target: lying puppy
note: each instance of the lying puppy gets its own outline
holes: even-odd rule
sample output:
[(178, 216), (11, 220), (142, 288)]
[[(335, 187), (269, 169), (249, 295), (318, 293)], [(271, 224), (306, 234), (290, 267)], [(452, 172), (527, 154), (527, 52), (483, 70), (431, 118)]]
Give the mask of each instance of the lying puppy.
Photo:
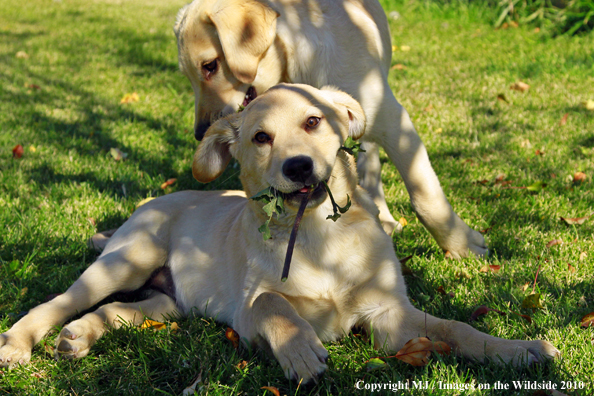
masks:
[[(180, 313), (187, 316), (196, 308), (201, 315), (213, 317), (233, 327), (242, 338), (270, 349), (289, 378), (311, 380), (325, 370), (328, 354), (321, 341), (337, 340), (357, 324), (374, 331), (375, 346), (397, 351), (410, 339), (426, 334), (433, 340), (444, 340), (459, 354), (472, 359), (494, 358), (496, 362), (529, 363), (558, 356), (559, 352), (547, 341), (504, 340), (479, 332), (467, 324), (435, 318), (414, 308), (408, 300), (403, 276), (390, 238), (383, 230), (378, 219), (378, 210), (367, 193), (358, 186), (355, 161), (340, 148), (348, 136), (358, 140), (364, 132), (365, 116), (359, 104), (348, 95), (331, 88), (319, 90), (306, 85), (278, 85), (256, 99), (242, 112), (217, 121), (208, 130), (194, 157), (193, 173), (198, 180), (206, 182), (219, 177), (232, 156), (241, 164), (241, 181), (245, 191), (180, 192), (156, 199), (140, 207), (114, 235), (101, 255), (65, 293), (33, 309), (0, 338), (0, 366), (29, 362), (32, 347), (51, 329), (115, 292), (139, 288), (156, 273), (170, 281), (144, 301), (133, 303), (110, 303), (66, 325), (56, 339), (57, 357), (82, 358), (109, 326), (118, 327), (124, 321), (139, 325), (145, 315), (158, 319)], [(261, 202), (247, 198), (270, 186), (284, 199), (285, 211), (270, 221), (271, 239), (264, 240), (258, 229), (268, 218)], [(281, 282), (282, 265), (298, 207), (308, 193), (309, 199), (297, 236), (290, 274), (285, 283)], [(353, 206), (335, 222), (326, 219), (334, 210), (322, 181), (327, 183), (338, 205), (345, 206), (349, 198)]]
[(391, 61), (390, 35), (385, 13), (377, 0), (326, 0), (304, 1), (282, 0), (196, 0), (180, 10), (175, 27), (178, 45), (180, 70), (189, 78), (195, 93), (195, 137), (200, 140), (209, 126), (220, 117), (236, 112), (240, 105), (246, 105), (258, 95), (279, 82), (308, 84), (320, 88), (326, 85), (333, 85), (348, 93), (361, 103), (367, 118), (367, 132), (363, 138), (365, 151), (358, 159), (360, 183), (369, 193), (380, 210), (380, 219), (386, 232), (391, 235), (397, 223), (388, 210), (381, 182), (381, 167), (377, 145), (382, 146), (402, 176), (417, 215), (443, 249), (456, 258), (466, 256), (469, 251), (481, 256), (488, 252), (483, 236), (466, 225), (452, 209), (440, 186), (425, 149), (406, 111), (394, 97), (387, 80)]

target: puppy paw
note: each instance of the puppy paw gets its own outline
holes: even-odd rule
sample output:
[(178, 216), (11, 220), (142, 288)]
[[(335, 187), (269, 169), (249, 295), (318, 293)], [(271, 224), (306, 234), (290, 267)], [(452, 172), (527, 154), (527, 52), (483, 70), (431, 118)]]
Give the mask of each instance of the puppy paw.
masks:
[(61, 358), (72, 359), (81, 358), (87, 355), (90, 349), (95, 342), (97, 337), (91, 325), (82, 319), (73, 322), (64, 327), (56, 339), (55, 357), (58, 361)]
[(497, 348), (493, 348), (488, 355), (498, 363), (505, 364), (511, 364), (516, 367), (529, 366), (538, 363), (542, 363), (548, 360), (559, 358), (562, 354), (552, 344), (546, 341), (537, 340), (533, 341), (508, 341)]
[(484, 257), (488, 255), (488, 248), (482, 234), (472, 229), (461, 220), (457, 215), (453, 214), (455, 217), (452, 228), (438, 234), (430, 230), (438, 243), (443, 250), (449, 252), (450, 257), (457, 259), (466, 257), (471, 253), (478, 257)]
[(327, 366), (328, 353), (313, 330), (305, 331), (301, 330), (296, 334), (289, 338), (283, 343), (277, 347), (273, 347), (273, 352), (284, 371), (287, 379), (292, 379), (298, 382), (302, 380), (303, 385), (311, 381), (317, 382), (320, 375), (326, 370)]
[(11, 368), (18, 364), (23, 365), (29, 363), (31, 356), (32, 345), (9, 333), (11, 332), (0, 334), (0, 367), (7, 367)]

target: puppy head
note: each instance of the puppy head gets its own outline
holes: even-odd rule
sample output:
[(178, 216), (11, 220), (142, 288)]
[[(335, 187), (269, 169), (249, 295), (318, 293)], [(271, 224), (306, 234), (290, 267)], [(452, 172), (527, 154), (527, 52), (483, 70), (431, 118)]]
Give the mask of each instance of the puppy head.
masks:
[[(201, 140), (207, 128), (216, 120), (237, 110), (240, 105), (246, 105), (260, 93), (280, 81), (281, 69), (270, 58), (274, 58), (274, 51), (268, 51), (272, 44), (276, 35), (276, 20), (279, 14), (263, 0), (197, 0), (180, 10), (174, 29), (177, 38), (179, 67), (191, 82), (195, 96), (195, 138)], [(265, 69), (255, 82), (261, 62)]]
[(310, 86), (298, 84), (279, 84), (256, 99), (242, 112), (217, 121), (208, 130), (194, 157), (193, 174), (198, 181), (207, 182), (213, 180), (222, 173), (232, 156), (238, 160), (241, 166), (241, 181), (247, 195), (251, 196), (268, 187), (272, 187), (282, 194), (288, 206), (298, 206), (310, 186), (315, 189), (308, 208), (316, 206), (325, 200), (327, 193), (320, 182), (329, 180), (334, 170), (340, 148), (348, 136), (357, 139), (364, 133), (365, 117), (361, 106), (349, 95), (330, 87), (319, 90)]

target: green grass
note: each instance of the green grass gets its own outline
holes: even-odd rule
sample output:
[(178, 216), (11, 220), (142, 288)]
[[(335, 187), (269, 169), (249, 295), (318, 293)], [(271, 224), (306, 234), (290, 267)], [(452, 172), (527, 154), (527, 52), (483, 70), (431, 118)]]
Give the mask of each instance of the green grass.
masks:
[[(417, 1), (403, 5), (385, 1), (387, 12), (397, 10), (402, 17), (390, 21), (395, 46), (393, 62), (407, 67), (390, 73), (393, 90), (412, 116), (447, 195), (457, 212), (473, 227), (484, 231), (492, 253), (488, 260), (448, 260), (413, 214), (405, 189), (392, 163), (384, 163), (383, 179), (392, 214), (409, 220), (403, 232), (393, 238), (398, 256), (416, 255), (407, 264), (415, 274), (407, 277), (410, 297), (417, 307), (438, 316), (467, 322), (474, 309), (483, 304), (509, 313), (504, 317), (491, 312), (471, 325), (498, 337), (548, 340), (564, 353), (560, 361), (521, 370), (448, 357), (417, 369), (392, 358), (382, 370), (365, 373), (364, 361), (379, 355), (362, 336), (350, 335), (340, 342), (326, 345), (330, 353), (329, 369), (318, 385), (298, 392), (321, 395), (354, 393), (357, 380), (373, 383), (416, 381), (487, 384), (516, 381), (583, 381), (589, 389), (563, 393), (586, 395), (594, 393), (593, 329), (579, 328), (580, 317), (594, 310), (594, 218), (572, 227), (558, 218), (590, 215), (594, 207), (594, 112), (586, 110), (580, 103), (594, 97), (594, 36), (547, 38), (526, 27), (496, 31), (492, 27), (493, 11), (459, 3), (443, 6)], [(186, 189), (238, 188), (237, 169), (230, 168), (218, 181), (205, 186), (193, 181), (189, 165), (196, 145), (192, 135), (193, 95), (189, 82), (177, 71), (176, 46), (171, 26), (182, 1), (28, 1), (4, 0), (0, 5), (0, 301), (0, 332), (7, 330), (22, 313), (44, 301), (49, 294), (63, 292), (96, 257), (85, 242), (93, 233), (120, 225), (143, 198)], [(55, 361), (42, 345), (35, 348), (31, 365), (0, 371), (0, 394), (179, 394), (202, 372), (201, 394), (262, 394), (261, 386), (274, 386), (287, 395), (295, 394), (297, 386), (285, 380), (279, 365), (260, 351), (235, 350), (224, 337), (225, 326), (208, 319), (177, 320), (181, 328), (177, 333), (144, 331), (129, 326), (109, 333), (97, 343), (88, 357), (75, 361)], [(536, 290), (542, 294), (544, 308), (535, 312), (521, 308), (524, 283), (532, 282), (540, 264)], [(515, 186), (527, 186), (539, 180), (548, 184), (541, 192), (502, 188), (493, 182), (500, 173)], [(114, 146), (129, 154), (125, 161), (115, 162), (108, 152)], [(508, 85), (521, 80), (531, 85), (525, 93), (510, 90)], [(120, 104), (121, 97), (136, 91), (141, 99), (137, 103)], [(22, 159), (13, 159), (11, 149), (19, 143), (26, 149)], [(587, 174), (586, 181), (578, 185), (569, 180), (577, 170)], [(479, 272), (485, 264), (503, 265), (498, 273)], [(474, 391), (462, 394), (509, 395), (509, 391)], [(415, 391), (411, 394), (461, 394), (455, 391)], [(178, 181), (164, 192), (159, 185), (174, 176)], [(509, 311), (531, 315), (532, 325)], [(546, 248), (552, 239), (562, 239), (565, 243)], [(438, 293), (440, 285), (454, 298)], [(244, 360), (249, 363), (242, 369), (235, 367)], [(503, 93), (509, 103), (496, 100)], [(566, 125), (558, 123), (568, 113)], [(29, 58), (16, 57), (23, 50)], [(46, 340), (51, 346), (55, 333)]]

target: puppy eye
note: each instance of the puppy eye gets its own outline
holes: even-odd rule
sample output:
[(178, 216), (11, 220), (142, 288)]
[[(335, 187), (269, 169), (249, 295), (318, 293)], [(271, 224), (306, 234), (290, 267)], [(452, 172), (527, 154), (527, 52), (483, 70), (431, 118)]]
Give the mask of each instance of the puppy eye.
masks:
[(260, 131), (261, 132), (256, 133), (253, 140), (258, 143), (263, 144), (268, 143), (272, 141), (272, 139), (269, 135), (264, 132)]
[(306, 122), (306, 126), (309, 128), (314, 128), (318, 126), (320, 122), (320, 118), (318, 117), (314, 117), (312, 116), (311, 118), (310, 116)]
[(218, 68), (218, 59), (214, 59), (213, 61), (207, 62), (202, 65), (202, 70), (204, 74), (206, 79), (210, 79), (215, 72), (216, 74), (216, 72)]

